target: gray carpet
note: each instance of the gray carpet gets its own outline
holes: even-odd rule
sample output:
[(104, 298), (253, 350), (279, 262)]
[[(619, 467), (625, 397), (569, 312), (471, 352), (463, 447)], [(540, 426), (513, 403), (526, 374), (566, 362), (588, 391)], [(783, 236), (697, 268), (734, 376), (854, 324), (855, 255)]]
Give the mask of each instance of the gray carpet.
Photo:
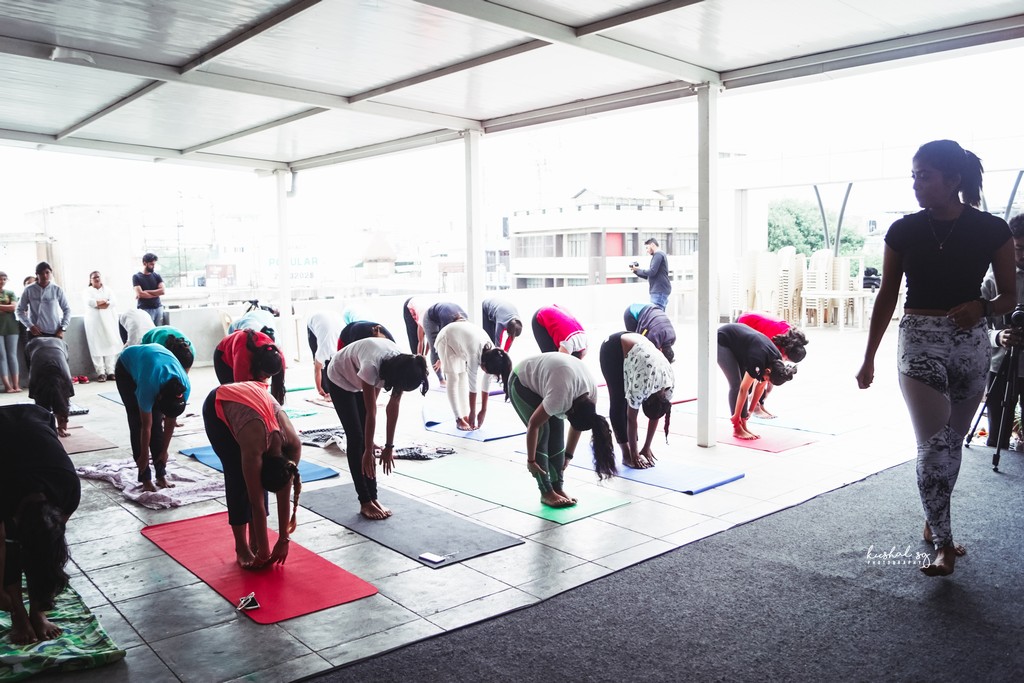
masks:
[(1000, 475), (990, 471), (991, 448), (967, 449), (953, 501), (954, 533), (969, 549), (951, 578), (924, 578), (914, 565), (872, 565), (866, 559), (868, 548), (931, 551), (920, 539), (923, 520), (911, 462), (800, 505), (703, 540), (560, 595), (537, 605), (315, 677), (321, 683), (348, 681), (681, 681), (818, 681), (823, 680), (1020, 681), (1024, 670), (1024, 579), (1020, 542), (1012, 538), (1024, 518), (1024, 455), (1004, 452)]

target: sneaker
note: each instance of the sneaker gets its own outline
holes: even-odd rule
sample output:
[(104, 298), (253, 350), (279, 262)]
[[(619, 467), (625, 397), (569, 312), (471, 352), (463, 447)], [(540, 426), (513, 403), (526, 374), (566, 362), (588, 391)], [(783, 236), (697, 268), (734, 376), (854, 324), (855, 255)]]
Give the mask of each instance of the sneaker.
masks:
[(81, 384), (86, 384), (90, 381), (88, 377), (86, 376), (79, 376), (78, 379), (78, 383)]

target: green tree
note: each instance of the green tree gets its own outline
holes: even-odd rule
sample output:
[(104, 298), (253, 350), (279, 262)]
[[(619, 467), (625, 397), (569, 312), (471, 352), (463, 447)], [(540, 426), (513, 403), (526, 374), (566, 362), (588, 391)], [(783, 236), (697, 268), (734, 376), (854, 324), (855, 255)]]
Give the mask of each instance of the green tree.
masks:
[[(825, 244), (820, 211), (814, 202), (787, 199), (770, 204), (768, 214), (768, 250), (775, 251), (787, 246), (793, 246), (798, 253), (809, 255), (818, 250), (825, 248)], [(840, 238), (840, 254), (847, 255), (857, 254), (863, 249), (864, 237), (858, 232), (851, 230), (849, 216), (846, 216)], [(837, 220), (836, 214), (829, 214), (830, 239), (834, 240)]]

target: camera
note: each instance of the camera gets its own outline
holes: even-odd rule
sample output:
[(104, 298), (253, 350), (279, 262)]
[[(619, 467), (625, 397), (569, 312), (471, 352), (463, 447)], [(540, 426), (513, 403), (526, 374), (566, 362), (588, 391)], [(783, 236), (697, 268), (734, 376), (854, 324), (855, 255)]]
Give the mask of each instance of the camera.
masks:
[(1024, 329), (1024, 304), (1018, 304), (1010, 315), (1010, 326), (1020, 329)]
[(630, 267), (638, 268), (639, 266), (639, 262), (637, 261), (633, 261), (630, 265)]

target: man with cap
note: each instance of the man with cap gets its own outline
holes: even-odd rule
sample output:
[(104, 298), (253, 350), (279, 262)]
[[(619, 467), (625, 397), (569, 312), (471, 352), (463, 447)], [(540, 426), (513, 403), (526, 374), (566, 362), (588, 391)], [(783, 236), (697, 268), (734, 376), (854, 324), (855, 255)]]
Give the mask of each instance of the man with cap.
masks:
[(154, 271), (158, 257), (152, 253), (146, 253), (142, 258), (143, 270), (133, 276), (133, 284), (137, 301), (137, 308), (143, 310), (152, 318), (154, 325), (159, 326), (163, 324), (163, 308), (161, 300), (161, 296), (165, 294), (164, 284), (161, 276)]

